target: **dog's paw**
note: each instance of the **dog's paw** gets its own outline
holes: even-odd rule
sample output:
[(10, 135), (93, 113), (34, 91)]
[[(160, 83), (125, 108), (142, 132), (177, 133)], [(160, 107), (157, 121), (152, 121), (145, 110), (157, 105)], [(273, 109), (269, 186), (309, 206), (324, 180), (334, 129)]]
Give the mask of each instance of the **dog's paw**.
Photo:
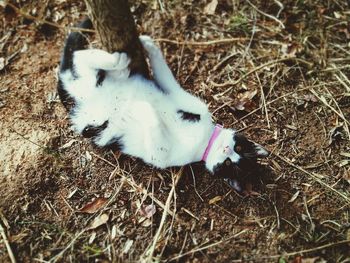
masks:
[(151, 37), (146, 35), (143, 35), (139, 37), (139, 38), (144, 48), (150, 56), (152, 56), (156, 55), (161, 54), (161, 52), (158, 46), (156, 45)]
[(116, 80), (125, 80), (129, 78), (130, 72), (129, 68), (125, 68), (121, 70), (117, 70), (113, 72), (113, 75)]
[(129, 63), (130, 63), (130, 59), (126, 53), (124, 53), (116, 52), (112, 54), (114, 58), (113, 67), (113, 69), (118, 70), (122, 70), (128, 67)]

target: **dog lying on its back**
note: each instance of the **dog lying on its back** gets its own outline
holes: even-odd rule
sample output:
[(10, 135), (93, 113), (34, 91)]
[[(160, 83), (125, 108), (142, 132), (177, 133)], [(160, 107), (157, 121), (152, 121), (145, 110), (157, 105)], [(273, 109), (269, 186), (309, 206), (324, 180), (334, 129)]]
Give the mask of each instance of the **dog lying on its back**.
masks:
[[(126, 54), (117, 52), (111, 54), (99, 49), (85, 49), (87, 45), (86, 37), (78, 32), (74, 32), (69, 35), (65, 45), (60, 67), (58, 90), (59, 95), (62, 102), (69, 112), (72, 125), (75, 131), (92, 140), (98, 146), (114, 150), (120, 150), (126, 154), (140, 158), (145, 162), (160, 168), (179, 166), (203, 160), (207, 168), (210, 172), (227, 179), (231, 186), (241, 192), (245, 176), (255, 164), (257, 158), (266, 157), (269, 153), (261, 146), (248, 140), (242, 135), (231, 129), (224, 129), (219, 125), (213, 124), (207, 106), (199, 99), (182, 89), (175, 79), (164, 59), (160, 50), (148, 36), (141, 36), (140, 40), (147, 53), (153, 73), (154, 81), (145, 78), (138, 74), (131, 75), (128, 67), (130, 60)], [(86, 28), (92, 28), (91, 20), (85, 20), (79, 27)]]

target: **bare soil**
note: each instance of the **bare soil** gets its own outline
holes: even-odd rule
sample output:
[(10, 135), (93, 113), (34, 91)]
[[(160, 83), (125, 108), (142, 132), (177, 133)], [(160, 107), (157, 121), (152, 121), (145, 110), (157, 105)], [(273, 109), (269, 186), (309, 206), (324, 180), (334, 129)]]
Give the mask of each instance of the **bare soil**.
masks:
[(94, 148), (91, 144), (70, 130), (67, 115), (56, 94), (56, 73), (67, 30), (87, 13), (82, 1), (54, 1), (11, 1), (22, 13), (16, 12), (11, 6), (1, 7), (0, 58), (4, 58), (5, 66), (0, 68), (0, 233), (0, 262), (11, 262), (11, 255), (19, 262), (118, 262), (151, 261), (210, 262), (350, 262), (350, 191), (350, 122), (350, 4), (345, 1), (281, 1), (282, 7), (275, 1), (220, 1), (208, 8), (209, 1), (133, 1), (132, 8), (140, 33), (148, 34), (157, 39), (170, 65), (182, 86), (208, 103), (216, 122), (238, 129), (267, 148), (272, 153), (260, 166), (251, 185), (252, 194), (245, 196), (237, 194), (224, 182), (208, 174), (201, 163), (189, 165), (181, 169), (157, 170), (134, 158)]

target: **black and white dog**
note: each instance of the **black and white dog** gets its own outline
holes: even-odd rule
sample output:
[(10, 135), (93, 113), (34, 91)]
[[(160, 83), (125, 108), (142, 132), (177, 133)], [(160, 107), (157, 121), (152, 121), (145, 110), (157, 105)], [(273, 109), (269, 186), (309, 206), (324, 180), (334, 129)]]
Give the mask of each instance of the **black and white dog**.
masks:
[[(117, 52), (111, 54), (105, 51), (97, 49), (85, 49), (87, 45), (86, 37), (82, 33), (74, 32), (69, 35), (64, 48), (59, 75), (58, 91), (61, 101), (69, 111), (71, 122), (75, 131), (91, 139), (98, 146), (121, 151), (126, 154), (140, 158), (145, 162), (160, 168), (185, 165), (193, 162), (204, 161), (207, 168), (210, 172), (227, 179), (232, 187), (239, 191), (242, 191), (241, 178), (254, 166), (257, 158), (266, 157), (269, 153), (261, 146), (248, 140), (242, 135), (231, 129), (226, 129), (212, 123), (211, 115), (205, 103), (196, 97), (182, 89), (175, 79), (160, 50), (149, 36), (141, 36), (140, 40), (147, 53), (153, 73), (154, 81), (149, 80), (138, 74), (131, 75), (128, 67), (130, 60), (126, 54)], [(91, 20), (86, 20), (79, 26), (83, 28), (92, 28)]]

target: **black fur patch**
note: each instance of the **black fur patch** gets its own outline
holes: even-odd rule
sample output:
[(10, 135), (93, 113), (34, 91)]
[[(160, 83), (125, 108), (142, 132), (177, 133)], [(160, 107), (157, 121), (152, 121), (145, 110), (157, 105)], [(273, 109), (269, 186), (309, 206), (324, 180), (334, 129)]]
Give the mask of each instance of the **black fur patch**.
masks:
[[(60, 69), (61, 72), (67, 70), (72, 70), (73, 72), (73, 53), (78, 50), (84, 50), (88, 43), (87, 38), (87, 34), (85, 33), (83, 34), (79, 32), (73, 32), (71, 33), (70, 33), (66, 41), (63, 53), (61, 60)], [(90, 19), (86, 18), (85, 20), (78, 25), (79, 28), (90, 29), (94, 28)]]
[[(61, 58), (60, 69), (61, 72), (68, 70), (70, 70), (73, 76), (76, 77), (76, 74), (74, 70), (73, 63), (73, 55), (74, 51), (84, 49), (88, 43), (87, 40), (87, 35), (79, 32), (73, 32), (69, 34), (69, 35), (66, 41), (62, 56)], [(75, 104), (74, 99), (71, 97), (69, 95), (65, 89), (61, 80), (58, 81), (57, 89), (60, 99), (67, 111), (71, 111)], [(92, 23), (90, 19), (86, 18), (85, 20), (78, 25), (78, 27), (88, 29), (92, 29), (93, 27)]]
[(122, 136), (118, 136), (113, 138), (105, 145), (104, 149), (105, 148), (111, 150), (114, 152), (117, 151), (122, 151), (124, 147), (123, 143), (121, 142), (122, 138)]
[(98, 126), (95, 126), (89, 125), (84, 128), (82, 132), (83, 137), (88, 138), (90, 138), (98, 136), (100, 132), (101, 132), (105, 129), (106, 129), (108, 125), (108, 121), (105, 121), (102, 125)]
[(249, 141), (245, 136), (239, 133), (235, 133), (234, 138), (233, 138), (235, 142), (234, 150), (241, 156), (248, 159), (256, 159), (257, 157), (256, 148), (253, 142)]
[(99, 71), (98, 69), (97, 75), (97, 79), (96, 86), (101, 86), (106, 76), (106, 71), (101, 69)]
[(68, 112), (69, 111), (75, 106), (75, 102), (74, 99), (70, 96), (69, 96), (68, 92), (64, 89), (62, 81), (59, 79), (58, 81), (57, 90), (59, 97), (62, 103)]
[(178, 110), (177, 113), (181, 114), (181, 118), (184, 120), (190, 121), (192, 122), (196, 122), (200, 121), (201, 116), (199, 115), (201, 114), (190, 113), (192, 112), (187, 112), (182, 110)]

